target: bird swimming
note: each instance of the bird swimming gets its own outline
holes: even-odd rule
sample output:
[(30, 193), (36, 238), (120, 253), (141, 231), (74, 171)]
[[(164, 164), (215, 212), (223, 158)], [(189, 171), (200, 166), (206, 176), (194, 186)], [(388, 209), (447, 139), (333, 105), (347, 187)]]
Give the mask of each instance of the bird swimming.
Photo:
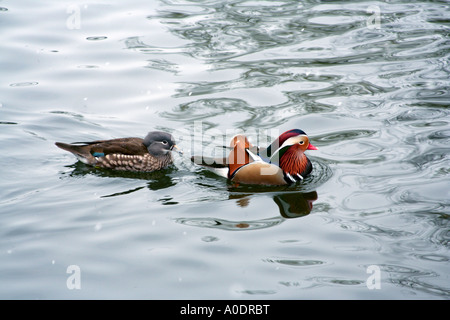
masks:
[(246, 184), (269, 185), (287, 185), (295, 183), (302, 180), (311, 173), (313, 168), (311, 162), (305, 154), (305, 150), (318, 150), (318, 148), (311, 144), (308, 137), (305, 132), (299, 129), (292, 129), (283, 133), (276, 139), (265, 149), (253, 146), (245, 135), (238, 135), (232, 138), (230, 144), (231, 151), (226, 159), (215, 161), (210, 159), (194, 157), (190, 159), (196, 163), (206, 164), (210, 167), (219, 168), (226, 168), (224, 175), (230, 180), (234, 182)]
[(181, 152), (171, 134), (160, 131), (150, 131), (144, 139), (136, 137), (121, 138), (106, 140), (99, 140), (88, 142), (77, 142), (69, 144), (60, 142), (55, 143), (56, 146), (75, 155), (77, 159), (86, 164), (91, 166), (123, 171), (148, 172), (159, 170), (165, 168), (173, 163), (171, 151), (176, 151)]

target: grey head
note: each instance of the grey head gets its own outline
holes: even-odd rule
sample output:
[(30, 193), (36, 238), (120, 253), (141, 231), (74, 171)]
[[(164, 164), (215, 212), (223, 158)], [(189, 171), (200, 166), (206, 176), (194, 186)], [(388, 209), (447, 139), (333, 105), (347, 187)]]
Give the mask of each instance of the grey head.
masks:
[(175, 150), (179, 150), (172, 135), (168, 133), (160, 131), (153, 131), (148, 133), (144, 139), (143, 143), (147, 148), (150, 154), (157, 157), (167, 155), (170, 151)]

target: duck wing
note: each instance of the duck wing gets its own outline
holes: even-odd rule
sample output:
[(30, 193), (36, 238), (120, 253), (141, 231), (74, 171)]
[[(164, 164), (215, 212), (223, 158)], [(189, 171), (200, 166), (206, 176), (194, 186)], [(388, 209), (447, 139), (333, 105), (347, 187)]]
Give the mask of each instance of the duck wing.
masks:
[(96, 158), (103, 157), (109, 154), (141, 155), (145, 155), (149, 152), (143, 143), (143, 139), (139, 138), (118, 138), (120, 139), (103, 140), (99, 140), (88, 142), (76, 142), (69, 144), (68, 143), (56, 142), (55, 145), (64, 150), (73, 153), (81, 162), (92, 165), (98, 163)]

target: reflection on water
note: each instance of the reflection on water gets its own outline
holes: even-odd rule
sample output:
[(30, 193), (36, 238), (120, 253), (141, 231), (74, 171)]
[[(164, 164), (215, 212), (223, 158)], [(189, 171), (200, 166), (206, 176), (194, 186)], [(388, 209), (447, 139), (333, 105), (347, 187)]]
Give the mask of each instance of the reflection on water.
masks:
[[(0, 250), (1, 298), (171, 298), (278, 298), (449, 299), (450, 118), (449, 9), (447, 1), (325, 1), (171, 0), (73, 4), (69, 1), (47, 2), (44, 7), (31, 0), (1, 2), (0, 15), (2, 26), (0, 89), (0, 175), (1, 203)], [(205, 133), (199, 140), (181, 141), (183, 151), (206, 145), (211, 132), (303, 129), (320, 149), (310, 156), (315, 170), (303, 183), (285, 188), (257, 188), (231, 185), (223, 178), (180, 159), (172, 168), (149, 174), (104, 171), (76, 163), (66, 168), (68, 158), (54, 147), (54, 141), (89, 141), (94, 137), (140, 136), (152, 129), (193, 133), (196, 121), (201, 122)], [(66, 267), (76, 263), (82, 269), (82, 290), (68, 290)], [(381, 290), (369, 290), (366, 285), (368, 266), (375, 265), (381, 269)]]
[[(215, 228), (232, 231), (262, 229), (279, 225), (281, 223), (286, 219), (303, 217), (309, 214), (313, 207), (313, 203), (317, 198), (317, 193), (314, 191), (306, 193), (296, 192), (279, 193), (274, 195), (273, 198), (274, 202), (278, 205), (280, 216), (255, 220), (230, 221), (228, 220), (210, 217), (203, 218), (193, 217), (175, 218), (175, 222), (191, 226), (207, 228)], [(253, 194), (249, 193), (242, 194), (238, 193), (230, 193), (229, 198), (230, 199), (236, 200), (236, 204), (241, 207), (245, 207), (248, 206)]]
[[(87, 175), (93, 175), (102, 178), (119, 178), (130, 179), (145, 180), (147, 187), (151, 190), (156, 190), (168, 188), (174, 186), (175, 184), (170, 174), (177, 170), (175, 167), (171, 166), (163, 170), (151, 172), (130, 172), (114, 170), (110, 170), (102, 168), (95, 168), (87, 165), (79, 161), (74, 164), (65, 167), (73, 169), (69, 172), (60, 173), (64, 176), (67, 175), (71, 177), (83, 177)], [(105, 196), (106, 197), (118, 196), (128, 194), (139, 190), (142, 188), (133, 188), (133, 189)]]
[[(305, 186), (301, 184), (297, 184), (296, 186), (283, 187), (265, 186), (258, 186), (236, 185), (233, 184), (228, 187), (229, 199), (235, 200), (237, 205), (240, 207), (248, 207), (252, 199), (255, 194), (270, 196), (277, 205), (278, 206), (280, 215), (284, 218), (296, 218), (308, 215), (313, 209), (313, 203), (318, 199), (318, 195), (316, 191), (295, 191), (298, 190), (302, 190)], [(308, 189), (308, 182), (301, 182), (305, 184)]]
[[(313, 207), (313, 202), (317, 200), (318, 196), (316, 191), (306, 192), (291, 191), (287, 190), (287, 191), (278, 193), (276, 191), (272, 198), (279, 208), (280, 214), (283, 218), (293, 218), (302, 217), (308, 215), (312, 211)], [(254, 193), (248, 193), (230, 192), (229, 199), (233, 199), (236, 200), (236, 204), (241, 207), (245, 207), (248, 206)], [(269, 189), (265, 191), (261, 191), (261, 193), (273, 194), (275, 192), (269, 192)]]
[(313, 192), (305, 193), (289, 193), (277, 195), (274, 198), (274, 200), (277, 204), (279, 208), (281, 215), (286, 218), (295, 218), (304, 216), (308, 214), (312, 211), (313, 207), (313, 203), (317, 198), (317, 192)]
[(223, 219), (213, 218), (179, 218), (175, 219), (175, 222), (186, 225), (199, 227), (206, 228), (214, 228), (231, 231), (253, 230), (258, 229), (262, 229), (272, 227), (278, 225), (284, 221), (281, 217), (277, 217), (255, 220), (235, 221), (231, 221)]
[[(309, 214), (313, 208), (313, 202), (317, 200), (318, 196), (316, 191), (294, 191), (297, 189), (301, 190), (311, 188), (312, 185), (319, 185), (318, 182), (324, 179), (323, 175), (316, 173), (316, 177), (321, 175), (321, 179), (316, 179), (313, 174), (300, 184), (292, 186), (254, 186), (227, 184), (224, 179), (220, 179), (223, 187), (219, 187), (220, 193), (225, 191), (229, 194), (228, 199), (236, 200), (236, 204), (241, 207), (248, 206), (253, 195), (258, 194), (273, 194), (273, 199), (279, 208), (281, 217), (286, 218), (295, 218), (304, 216)], [(162, 170), (153, 172), (131, 172), (117, 171), (91, 167), (79, 161), (74, 164), (65, 167), (73, 169), (69, 172), (61, 173), (62, 176), (81, 177), (92, 175), (102, 178), (117, 178), (145, 180), (148, 188), (155, 191), (172, 187), (177, 185), (172, 176), (177, 171), (174, 165)], [(242, 224), (236, 223), (236, 227), (244, 229), (247, 228), (252, 229), (276, 225), (277, 224), (254, 223), (242, 222)], [(141, 190), (145, 186), (139, 186), (131, 189), (102, 196), (102, 198), (123, 196)], [(162, 200), (162, 204), (178, 204), (171, 198)], [(209, 224), (200, 223), (201, 225), (209, 227)], [(323, 164), (318, 170), (321, 168), (329, 168)], [(228, 226), (229, 224), (222, 223), (221, 226)], [(216, 178), (215, 176), (211, 173), (211, 177)]]

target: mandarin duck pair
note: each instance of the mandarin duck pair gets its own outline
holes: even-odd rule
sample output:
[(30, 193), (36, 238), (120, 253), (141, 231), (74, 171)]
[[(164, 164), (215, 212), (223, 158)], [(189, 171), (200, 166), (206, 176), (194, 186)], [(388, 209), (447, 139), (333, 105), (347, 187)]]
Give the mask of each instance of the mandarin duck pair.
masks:
[[(225, 176), (233, 182), (246, 184), (269, 185), (287, 185), (303, 180), (312, 170), (312, 164), (305, 154), (305, 150), (318, 150), (310, 143), (307, 134), (297, 128), (283, 133), (269, 146), (265, 149), (261, 149), (252, 145), (244, 135), (238, 135), (232, 138), (230, 145), (231, 151), (228, 157), (219, 162), (215, 162), (203, 157), (191, 157), (193, 162), (214, 167), (223, 167), (226, 171)], [(56, 146), (72, 153), (83, 163), (97, 167), (123, 171), (148, 172), (164, 169), (172, 163), (172, 150), (182, 153), (177, 146), (171, 134), (159, 131), (149, 132), (144, 139), (135, 137), (106, 140), (100, 140), (89, 142), (79, 142), (70, 144), (55, 142)]]

